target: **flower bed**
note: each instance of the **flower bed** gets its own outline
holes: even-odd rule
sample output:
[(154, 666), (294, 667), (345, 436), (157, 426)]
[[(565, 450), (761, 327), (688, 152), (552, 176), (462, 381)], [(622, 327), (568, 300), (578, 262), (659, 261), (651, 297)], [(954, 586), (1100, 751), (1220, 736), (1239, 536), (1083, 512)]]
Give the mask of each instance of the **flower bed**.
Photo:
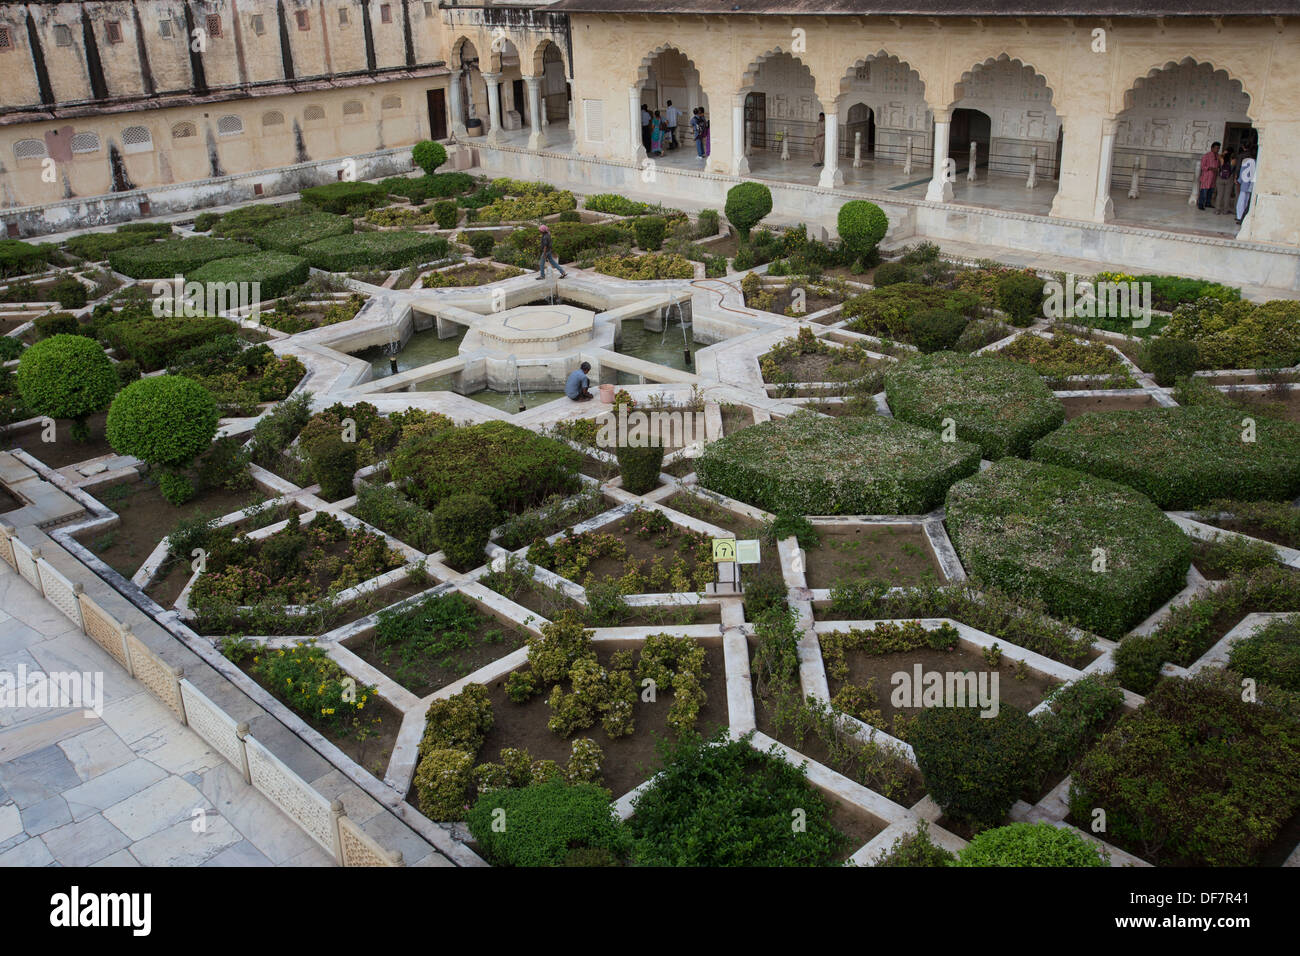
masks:
[(519, 276), (524, 274), (524, 270), (509, 266), (495, 267), (484, 264), (462, 264), (451, 269), (428, 273), (422, 279), (422, 288), (447, 288), (476, 287)]
[(953, 421), (956, 437), (979, 445), (986, 459), (997, 459), (1008, 455), (1027, 456), (1035, 440), (1060, 426), (1065, 418), (1062, 404), (1033, 371), (994, 356), (964, 356), (943, 352), (906, 360), (884, 372), (885, 395), (896, 419), (941, 431), (949, 419)]
[[(1134, 382), (1122, 360), (1112, 349), (1099, 342), (1081, 342), (1060, 334), (1050, 338), (1032, 334), (1022, 334), (997, 352), (1004, 358), (1030, 366), (1054, 388), (1067, 389), (1086, 387), (1099, 388), (1117, 388), (1132, 387)], [(1085, 386), (1063, 382), (1069, 376), (1103, 376), (1106, 381)]]
[(884, 525), (848, 525), (828, 527), (818, 525), (817, 530), (819, 541), (815, 547), (807, 547), (804, 552), (806, 581), (810, 588), (830, 588), (847, 581), (865, 579), (888, 580), (895, 585), (908, 585), (942, 581), (942, 574), (923, 530), (914, 526)]
[(344, 322), (354, 318), (366, 302), (366, 298), (358, 293), (353, 293), (343, 300), (324, 299), (320, 300), (305, 299), (300, 301), (284, 300), (277, 302), (273, 310), (260, 312), (258, 317), (260, 324), (288, 334), (319, 328)]
[(979, 447), (964, 442), (946, 443), (929, 431), (886, 418), (832, 418), (801, 412), (781, 421), (758, 424), (709, 444), (695, 466), (701, 486), (770, 511), (818, 515), (853, 514), (915, 514), (928, 512), (939, 503), (950, 484), (978, 469)]
[(1293, 498), (1300, 493), (1300, 425), (1261, 418), (1249, 427), (1236, 410), (1204, 407), (1179, 407), (1084, 414), (1034, 444), (1033, 458), (1127, 484), (1151, 497), (1163, 509), (1183, 509), (1196, 507), (1225, 494), (1244, 500)]
[(693, 264), (681, 256), (673, 254), (650, 253), (642, 255), (615, 255), (602, 257), (595, 261), (594, 267), (597, 272), (614, 277), (631, 280), (692, 279), (695, 275)]
[(983, 310), (978, 297), (969, 293), (943, 289), (911, 283), (899, 283), (853, 296), (844, 302), (841, 316), (849, 321), (846, 327), (852, 331), (914, 344), (912, 330), (914, 317), (930, 310), (942, 310), (954, 313), (968, 320), (978, 318)]
[(1144, 496), (1125, 486), (1057, 466), (1006, 458), (948, 490), (945, 524), (970, 577), (1012, 593), (1041, 599), (1052, 615), (1072, 619), (1103, 637), (1117, 639), (1183, 587), (1192, 551), (1186, 535)]
[(1216, 499), (1207, 503), (1202, 511), (1195, 516), (1199, 521), (1285, 546), (1300, 549), (1300, 507), (1291, 502), (1249, 501), (1230, 499)]
[(1236, 368), (1273, 368), (1290, 367), (1300, 362), (1300, 303), (1282, 300), (1258, 304), (1236, 301), (1226, 303), (1213, 298), (1178, 306), (1164, 330), (1164, 337), (1192, 342), (1196, 347), (1197, 367), (1203, 369)]
[(277, 401), (287, 397), (307, 372), (300, 360), (292, 355), (278, 356), (265, 344), (245, 348), (233, 337), (221, 338), (178, 355), (172, 362), (168, 371), (197, 381), (212, 393), (223, 413), (230, 415), (255, 415), (262, 403)]
[(423, 697), (473, 672), (525, 644), (529, 633), (519, 628), (506, 624), (480, 610), (474, 602), (458, 591), (430, 596), (412, 605), (380, 612), (376, 624), (365, 633), (346, 642), (348, 648), (418, 696)]
[(759, 359), (764, 382), (772, 383), (803, 382), (851, 381), (869, 375), (877, 364), (877, 360), (868, 355), (860, 345), (836, 346), (818, 337), (808, 327), (801, 327), (795, 336), (781, 341)]

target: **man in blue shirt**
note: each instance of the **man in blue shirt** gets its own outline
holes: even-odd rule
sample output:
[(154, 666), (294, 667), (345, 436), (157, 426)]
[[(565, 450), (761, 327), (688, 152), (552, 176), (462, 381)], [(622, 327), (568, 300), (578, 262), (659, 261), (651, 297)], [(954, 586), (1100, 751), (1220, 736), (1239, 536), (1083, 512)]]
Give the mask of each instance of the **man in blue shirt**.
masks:
[(575, 401), (587, 401), (593, 398), (589, 391), (590, 383), (587, 375), (591, 367), (589, 363), (583, 361), (579, 368), (570, 373), (566, 381), (565, 392), (567, 397)]

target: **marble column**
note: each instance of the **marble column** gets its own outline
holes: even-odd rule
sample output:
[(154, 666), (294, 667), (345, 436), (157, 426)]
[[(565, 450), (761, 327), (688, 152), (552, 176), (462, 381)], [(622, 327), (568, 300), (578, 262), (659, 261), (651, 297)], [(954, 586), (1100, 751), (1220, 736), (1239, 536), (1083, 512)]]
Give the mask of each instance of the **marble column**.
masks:
[(534, 76), (524, 76), (527, 92), (530, 130), (527, 147), (531, 150), (539, 150), (545, 147), (547, 138), (543, 126), (540, 92), (542, 78)]
[(953, 188), (949, 174), (950, 168), (948, 158), (949, 141), (951, 118), (951, 110), (945, 109), (940, 110), (936, 109), (933, 113), (934, 123), (934, 142), (931, 180), (927, 189), (926, 200), (936, 202), (953, 200)]
[(629, 127), (631, 158), (639, 164), (648, 157), (642, 138), (641, 115), (641, 91), (639, 86), (630, 86), (629, 91)]
[(839, 165), (839, 133), (838, 100), (828, 103), (823, 149), (823, 165), (818, 185), (822, 188), (835, 188), (844, 185), (844, 178)]
[(568, 86), (569, 93), (567, 105), (568, 115), (568, 128), (570, 132), (576, 140), (576, 99), (573, 95), (573, 86), (572, 81), (566, 81)]
[(464, 109), (462, 99), (462, 82), (463, 70), (456, 69), (450, 72), (448, 90), (449, 95), (450, 131), (459, 139), (464, 139), (467, 135), (464, 119)]
[(1094, 209), (1094, 220), (1100, 222), (1106, 222), (1113, 218), (1114, 214), (1113, 202), (1110, 193), (1110, 184), (1116, 134), (1116, 125), (1114, 120), (1103, 121), (1102, 134), (1099, 154), (1096, 199)]
[(733, 151), (732, 170), (732, 175), (741, 176), (750, 174), (750, 169), (745, 150), (744, 96), (737, 96), (733, 102), (732, 115), (732, 147)]
[(499, 73), (481, 73), (487, 86), (490, 130), (487, 135), (489, 141), (495, 142), (500, 140), (502, 131), (501, 118), (501, 104), (499, 83), (503, 74)]

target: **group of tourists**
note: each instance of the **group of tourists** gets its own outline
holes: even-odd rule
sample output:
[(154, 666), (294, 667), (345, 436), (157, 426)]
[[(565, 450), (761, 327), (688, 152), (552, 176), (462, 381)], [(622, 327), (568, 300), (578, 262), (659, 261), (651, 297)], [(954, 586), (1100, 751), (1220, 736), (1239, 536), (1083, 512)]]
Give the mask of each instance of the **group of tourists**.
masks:
[(1215, 142), (1201, 158), (1198, 184), (1197, 207), (1199, 211), (1213, 209), (1218, 215), (1234, 213), (1236, 225), (1240, 225), (1249, 211), (1255, 177), (1256, 160), (1254, 147), (1246, 146), (1236, 152), (1229, 148), (1220, 152), (1221, 143)]
[[(641, 130), (643, 146), (648, 156), (661, 157), (665, 150), (674, 150), (679, 147), (678, 126), (683, 113), (669, 99), (664, 110), (652, 110), (644, 103), (641, 108)], [(698, 157), (704, 160), (710, 153), (709, 122), (703, 107), (695, 107), (692, 111), (690, 126)]]

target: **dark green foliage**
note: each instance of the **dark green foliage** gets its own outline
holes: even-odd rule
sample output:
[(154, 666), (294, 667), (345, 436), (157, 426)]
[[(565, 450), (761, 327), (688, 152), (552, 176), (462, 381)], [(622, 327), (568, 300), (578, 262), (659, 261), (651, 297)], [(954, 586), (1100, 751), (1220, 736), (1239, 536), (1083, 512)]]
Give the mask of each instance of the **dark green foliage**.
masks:
[(475, 184), (473, 177), (463, 171), (415, 177), (395, 177), (383, 180), (380, 184), (388, 194), (401, 196), (415, 203), (421, 203), (430, 198), (443, 198), (456, 196), (471, 191)]
[(192, 227), (193, 231), (200, 232), (209, 232), (212, 228), (221, 218), (220, 214), (212, 212), (205, 212), (197, 216)]
[(142, 374), (138, 363), (133, 359), (125, 359), (116, 363), (115, 368), (120, 386), (124, 386), (141, 378)]
[(39, 272), (44, 270), (54, 247), (50, 246), (33, 245), (16, 239), (0, 239), (0, 278)]
[[(249, 238), (263, 249), (296, 255), (303, 246), (329, 237), (353, 233), (354, 223), (350, 218), (325, 212), (311, 212), (306, 214), (274, 220), (257, 229)], [(263, 290), (267, 298), (274, 297)]]
[(651, 207), (646, 203), (628, 199), (618, 194), (596, 194), (585, 197), (584, 208), (588, 210), (623, 216), (632, 216), (643, 215), (649, 212)]
[(1300, 805), (1300, 724), (1294, 716), (1263, 703), (1245, 702), (1237, 680), (1208, 673), (1192, 680), (1166, 679), (1148, 696), (1145, 705), (1121, 718), (1074, 770), (1070, 798), (1071, 818), (1077, 825), (1088, 826), (1094, 807), (1106, 808), (1108, 839), (1160, 866), (1255, 866)]
[(250, 447), (251, 460), (265, 468), (273, 468), (280, 459), (281, 454), (299, 434), (312, 416), (309, 392), (283, 400), (258, 421), (254, 427)]
[(357, 446), (355, 442), (344, 441), (340, 433), (322, 433), (305, 445), (314, 478), (321, 487), (321, 495), (325, 500), (334, 501), (351, 496), (353, 492), (353, 477), (357, 469)]
[(484, 231), (476, 231), (468, 234), (467, 239), (475, 258), (485, 258), (491, 254), (495, 241), (495, 236), (492, 232)]
[(858, 259), (870, 254), (884, 237), (888, 229), (888, 217), (876, 204), (863, 200), (851, 200), (841, 205), (837, 218), (837, 231), (844, 246)]
[(260, 203), (240, 206), (221, 216), (213, 225), (211, 231), (214, 237), (231, 238), (243, 241), (254, 241), (265, 227), (280, 220), (296, 217), (313, 212), (313, 208), (298, 201), (286, 203)]
[(442, 229), (451, 229), (456, 226), (460, 217), (460, 209), (454, 202), (445, 200), (434, 204), (434, 214), (438, 227)]
[(724, 208), (726, 217), (737, 230), (742, 240), (748, 240), (751, 229), (772, 211), (772, 195), (768, 186), (755, 182), (743, 182), (731, 188), (728, 192)]
[(1073, 620), (1102, 637), (1117, 639), (1184, 587), (1192, 546), (1181, 530), (1144, 496), (1128, 488), (1069, 469), (1004, 457), (982, 472), (952, 486), (946, 500), (946, 527), (970, 577), (1015, 596), (1040, 599), (1052, 615)]
[(23, 352), (14, 377), (15, 384), (25, 406), (35, 415), (73, 419), (73, 437), (84, 441), (88, 436), (85, 420), (88, 416), (108, 407), (118, 389), (118, 378), (112, 363), (99, 344), (84, 336), (59, 334), (36, 343)]
[(437, 168), (447, 162), (447, 155), (445, 147), (441, 144), (432, 140), (424, 140), (417, 143), (412, 149), (412, 159), (415, 165), (424, 170), (427, 175), (431, 176), (435, 174)]
[(651, 445), (643, 447), (632, 447), (620, 446), (615, 449), (619, 465), (623, 488), (631, 494), (639, 495), (644, 494), (658, 486), (665, 451), (661, 445)]
[(17, 338), (6, 335), (0, 335), (0, 362), (7, 362), (18, 358), (21, 354), (24, 348), (24, 344)]
[[(299, 256), (281, 252), (261, 252), (253, 255), (233, 257), (208, 263), (191, 272), (188, 277), (191, 281), (203, 283), (259, 283), (260, 300), (278, 298), (309, 279), (310, 271), (307, 261)], [(238, 301), (234, 295), (228, 295), (228, 302)]]
[(564, 210), (558, 214), (558, 222), (581, 222), (581, 214), (576, 210)]
[(459, 571), (467, 571), (483, 563), (484, 554), (491, 532), (497, 521), (498, 511), (491, 501), (479, 494), (455, 494), (442, 499), (432, 511), (432, 528), (434, 537), (451, 567)]
[(926, 310), (939, 309), (957, 313), (968, 319), (979, 317), (983, 311), (979, 297), (971, 293), (932, 287), (910, 282), (900, 282), (854, 296), (845, 301), (841, 312), (848, 322), (848, 330), (901, 341), (910, 341), (910, 323), (913, 316)]
[(914, 314), (908, 321), (908, 330), (913, 344), (923, 353), (930, 353), (952, 349), (966, 328), (967, 318), (953, 311), (942, 309), (927, 309)]
[(1229, 659), (1231, 669), (1242, 675), (1287, 690), (1300, 692), (1300, 615), (1272, 620), (1232, 647)]
[(174, 357), (189, 349), (222, 335), (235, 333), (237, 326), (225, 318), (206, 316), (199, 317), (169, 316), (158, 317), (146, 313), (134, 318), (116, 322), (100, 330), (101, 337), (120, 355), (134, 359), (144, 371), (152, 371), (166, 367)]
[(874, 286), (878, 288), (903, 282), (915, 282), (919, 270), (902, 262), (883, 262), (874, 272), (872, 282)]
[[(846, 840), (830, 823), (830, 811), (824, 798), (808, 784), (804, 769), (787, 763), (776, 751), (762, 752), (751, 747), (748, 739), (729, 739), (724, 731), (708, 743), (695, 739), (660, 743), (664, 769), (635, 800), (635, 814), (627, 824), (635, 840), (634, 861), (644, 866), (815, 866), (831, 864)], [(804, 810), (806, 827), (801, 833), (791, 826), (796, 810)]]
[[(628, 837), (614, 810), (607, 792), (593, 784), (583, 783), (571, 785), (558, 779), (514, 789), (495, 790), (481, 796), (470, 811), (467, 820), (471, 832), (490, 861), (502, 866), (560, 866), (576, 851), (602, 851), (614, 859), (621, 859), (627, 853)], [(499, 810), (504, 811), (505, 828), (494, 827), (494, 822), (500, 818)]]
[(402, 230), (356, 233), (326, 238), (303, 247), (301, 252), (312, 266), (326, 271), (345, 272), (366, 269), (392, 270), (445, 258), (449, 248), (448, 240), (440, 236)]
[(106, 429), (108, 441), (119, 454), (132, 455), (152, 465), (183, 466), (209, 446), (216, 432), (218, 417), (216, 402), (208, 391), (190, 379), (171, 374), (138, 380), (125, 388), (113, 400), (108, 415)]
[(34, 324), (39, 339), (43, 339), (58, 335), (77, 335), (81, 333), (81, 326), (76, 317), (68, 313), (57, 312), (47, 314), (36, 318)]
[(933, 843), (929, 834), (929, 823), (923, 819), (918, 822), (918, 827), (915, 832), (897, 839), (888, 851), (875, 861), (875, 867), (941, 867), (950, 865), (956, 858), (953, 853)]
[(340, 181), (301, 190), (301, 196), (304, 201), (325, 211), (340, 214), (346, 214), (357, 207), (370, 208), (384, 204), (388, 193), (383, 186), (365, 182)]
[(665, 230), (665, 221), (662, 217), (654, 216), (646, 216), (634, 220), (633, 224), (638, 247), (646, 251), (659, 251), (662, 247)]
[(489, 499), (500, 511), (511, 512), (534, 505), (554, 493), (566, 493), (576, 490), (581, 454), (568, 446), (515, 425), (494, 421), (428, 435), (423, 433), (402, 441), (391, 457), (391, 472), (413, 499), (430, 509), (450, 495), (474, 493)]
[(1075, 831), (1055, 826), (1047, 822), (1029, 823), (1022, 822), (989, 830), (979, 834), (961, 851), (953, 865), (963, 867), (1100, 867), (1108, 865), (1098, 851)]
[(114, 270), (136, 279), (172, 279), (177, 275), (187, 275), (200, 266), (218, 259), (257, 254), (257, 246), (232, 240), (203, 237), (173, 239), (131, 247), (109, 252), (109, 262)]
[(1162, 408), (1086, 413), (1034, 444), (1033, 458), (1127, 484), (1145, 493), (1164, 510), (1192, 509), (1227, 493), (1238, 499), (1287, 500), (1300, 494), (1300, 424), (1260, 417), (1249, 427), (1239, 409), (1208, 407)]
[(1195, 341), (1190, 341), (1160, 337), (1152, 340), (1146, 346), (1147, 366), (1152, 373), (1157, 384), (1163, 387), (1172, 387), (1178, 379), (1192, 374), (1199, 366), (1199, 354)]
[(1012, 324), (1024, 327), (1043, 317), (1044, 280), (1030, 273), (1022, 272), (1013, 272), (1002, 277), (998, 283), (998, 306), (1008, 317)]
[(88, 291), (85, 285), (72, 276), (65, 276), (52, 284), (47, 294), (64, 308), (70, 308), (74, 309), (83, 307), (88, 300)]
[(433, 526), (433, 517), (429, 512), (408, 500), (398, 491), (385, 485), (364, 485), (358, 492), (358, 501), (352, 512), (356, 517), (428, 554), (438, 549)]
[(1004, 703), (994, 716), (983, 716), (976, 707), (935, 707), (922, 709), (908, 734), (928, 792), (947, 814), (982, 829), (1001, 823), (1017, 798), (1037, 782), (1039, 735), (1037, 725), (1023, 712)]

